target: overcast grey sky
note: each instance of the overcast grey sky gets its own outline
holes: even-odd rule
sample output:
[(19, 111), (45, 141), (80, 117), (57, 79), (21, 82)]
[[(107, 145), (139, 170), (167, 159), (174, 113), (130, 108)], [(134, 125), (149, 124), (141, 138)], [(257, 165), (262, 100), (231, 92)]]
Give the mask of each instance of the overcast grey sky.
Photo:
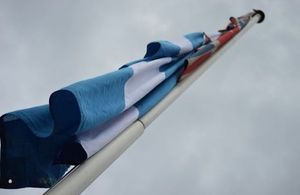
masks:
[[(152, 1), (148, 0), (114, 1), (73, 1), (69, 0), (33, 1), (0, 0), (0, 114), (18, 109), (46, 103), (51, 92), (73, 82), (109, 72), (132, 60), (140, 58), (144, 55), (146, 44), (150, 41), (177, 37), (190, 32), (201, 31), (213, 32), (226, 24), (230, 15), (240, 16), (254, 8), (265, 10), (267, 17), (264, 23), (255, 26), (233, 47), (204, 74), (197, 82), (148, 128), (143, 136), (82, 194), (98, 194), (113, 195), (170, 194), (174, 195), (189, 194), (300, 194), (300, 145), (300, 119), (300, 93), (298, 87), (300, 81), (299, 50), (300, 30), (299, 13), (300, 1), (296, 0), (233, 1), (213, 0), (209, 1), (195, 0), (176, 0)], [(0, 190), (1, 195), (41, 194), (44, 190), (43, 189)]]

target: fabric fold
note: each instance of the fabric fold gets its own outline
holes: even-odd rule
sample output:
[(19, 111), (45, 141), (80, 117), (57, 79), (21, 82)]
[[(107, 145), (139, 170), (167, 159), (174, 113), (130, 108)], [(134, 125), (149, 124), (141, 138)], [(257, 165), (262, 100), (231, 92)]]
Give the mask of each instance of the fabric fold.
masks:
[(150, 60), (166, 57), (177, 57), (181, 55), (185, 54), (207, 43), (208, 41), (207, 37), (204, 32), (195, 32), (197, 33), (192, 33), (188, 34), (183, 37), (176, 39), (172, 41), (158, 41), (152, 42), (147, 45), (147, 49), (146, 53), (144, 57), (145, 59)]
[(150, 110), (170, 92), (175, 86), (182, 70), (179, 70), (158, 86), (133, 106), (123, 112), (118, 116), (95, 128), (78, 134), (75, 139), (71, 141), (64, 145), (57, 158), (54, 162), (64, 164), (77, 165), (81, 163), (85, 160), (93, 155), (104, 147), (109, 143), (117, 136), (133, 123), (139, 118), (143, 116)]
[(57, 165), (53, 166), (52, 163), (61, 144), (66, 141), (66, 137), (50, 137), (53, 129), (53, 121), (49, 113), (48, 105), (27, 109), (13, 112), (3, 115), (0, 120), (1, 155), (0, 187), (5, 188), (36, 187), (49, 187), (55, 184), (67, 170), (68, 166), (64, 165)]

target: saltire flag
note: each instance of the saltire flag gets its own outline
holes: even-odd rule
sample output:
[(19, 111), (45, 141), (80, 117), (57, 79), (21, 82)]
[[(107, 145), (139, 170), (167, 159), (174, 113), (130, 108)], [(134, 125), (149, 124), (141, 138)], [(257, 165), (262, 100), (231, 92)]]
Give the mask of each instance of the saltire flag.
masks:
[(223, 32), (212, 35), (208, 35), (203, 32), (191, 33), (175, 41), (158, 41), (148, 44), (145, 58), (123, 65), (119, 70), (94, 78), (78, 82), (56, 91), (50, 95), (49, 104), (7, 113), (1, 117), (0, 126), (1, 149), (0, 188), (43, 187), (51, 187), (59, 181), (71, 165), (78, 165), (101, 149), (129, 126), (149, 111), (173, 89), (180, 80), (188, 76), (220, 48), (229, 41), (245, 27), (254, 13), (253, 12), (237, 18), (237, 24)]

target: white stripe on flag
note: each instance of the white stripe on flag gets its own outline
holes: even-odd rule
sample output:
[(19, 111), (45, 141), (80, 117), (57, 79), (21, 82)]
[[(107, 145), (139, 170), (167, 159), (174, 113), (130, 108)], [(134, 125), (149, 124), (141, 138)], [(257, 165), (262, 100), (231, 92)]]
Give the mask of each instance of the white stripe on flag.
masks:
[(181, 37), (181, 38), (170, 41), (172, 43), (180, 47), (180, 51), (178, 55), (181, 55), (189, 52), (193, 50), (193, 45), (190, 40), (185, 37)]
[(77, 136), (80, 142), (80, 143), (86, 152), (89, 158), (91, 156), (101, 149), (107, 144), (110, 142), (125, 129), (131, 124), (138, 119), (139, 113), (138, 109), (134, 107), (132, 107), (127, 110), (117, 117), (92, 130), (88, 131), (85, 132)]
[(163, 65), (168, 63), (172, 61), (172, 57), (164, 57), (166, 58), (162, 58), (147, 62), (144, 61), (130, 66), (133, 70), (134, 73), (132, 77), (128, 79), (128, 80), (125, 85), (125, 110), (130, 107), (139, 100), (147, 94), (160, 83), (165, 79), (165, 74), (164, 72), (160, 72), (159, 68)]

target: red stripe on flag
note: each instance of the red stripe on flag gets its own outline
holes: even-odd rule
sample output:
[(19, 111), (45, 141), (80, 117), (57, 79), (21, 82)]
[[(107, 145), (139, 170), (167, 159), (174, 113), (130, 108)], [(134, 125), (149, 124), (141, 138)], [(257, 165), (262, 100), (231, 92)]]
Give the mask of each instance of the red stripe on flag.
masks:
[(188, 74), (192, 72), (196, 69), (205, 61), (211, 56), (211, 52), (206, 53), (204, 54), (192, 63), (186, 67), (187, 68), (183, 71), (182, 75)]
[(226, 43), (231, 39), (240, 31), (239, 28), (238, 29), (237, 27), (233, 29), (227, 32), (226, 32), (220, 36), (217, 40), (220, 42), (221, 46), (225, 44)]
[(189, 74), (199, 67), (204, 62), (214, 53), (218, 50), (235, 36), (241, 30), (237, 27), (229, 31), (222, 34), (217, 40), (219, 43), (219, 44), (214, 52), (208, 52), (199, 57), (199, 58), (187, 66), (185, 70), (184, 70), (182, 74), (182, 78)]

